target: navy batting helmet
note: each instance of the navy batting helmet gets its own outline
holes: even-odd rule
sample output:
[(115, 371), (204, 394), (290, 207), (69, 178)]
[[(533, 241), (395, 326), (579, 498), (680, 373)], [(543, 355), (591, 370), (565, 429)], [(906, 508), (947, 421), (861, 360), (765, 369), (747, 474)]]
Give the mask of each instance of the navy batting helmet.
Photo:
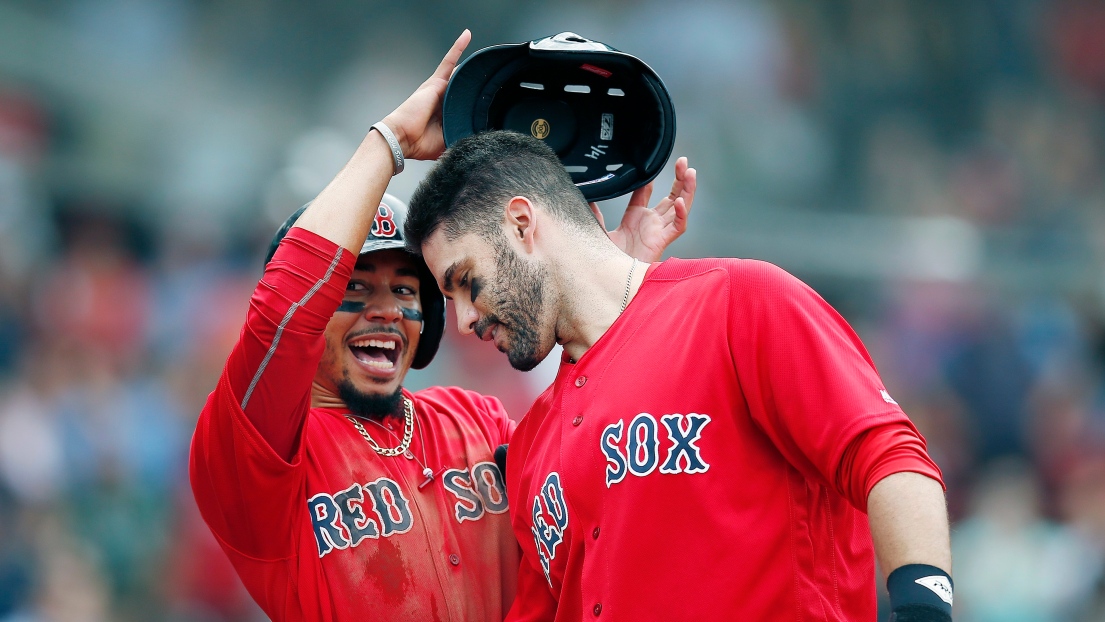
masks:
[[(420, 296), (423, 318), (420, 340), (411, 365), (415, 369), (421, 369), (430, 364), (438, 349), (446, 325), (445, 300), (432, 274), (421, 257), (411, 253), (418, 267), (420, 280)], [(387, 249), (398, 249), (407, 251), (403, 235), (403, 227), (407, 213), (406, 204), (390, 194), (384, 194), (372, 228), (360, 251), (361, 255)], [(272, 259), (280, 243), (305, 209), (306, 204), (288, 217), (278, 230), (272, 240), (265, 260), (266, 264)]]
[(449, 83), (443, 103), (443, 134), (448, 147), (462, 138), (485, 130), (504, 129), (530, 134), (545, 142), (556, 152), (587, 201), (599, 201), (626, 194), (657, 177), (673, 150), (675, 135), (675, 114), (669, 93), (657, 74), (641, 60), (607, 45), (567, 32), (526, 43), (498, 45), (478, 50), (457, 67)]

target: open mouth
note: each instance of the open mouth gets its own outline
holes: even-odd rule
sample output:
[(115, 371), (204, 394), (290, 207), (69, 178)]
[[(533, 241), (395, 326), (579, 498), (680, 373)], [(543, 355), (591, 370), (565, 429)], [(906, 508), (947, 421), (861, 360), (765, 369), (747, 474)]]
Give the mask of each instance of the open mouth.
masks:
[(349, 348), (355, 358), (369, 369), (385, 373), (394, 371), (403, 347), (402, 342), (397, 336), (384, 335), (361, 336), (349, 342)]

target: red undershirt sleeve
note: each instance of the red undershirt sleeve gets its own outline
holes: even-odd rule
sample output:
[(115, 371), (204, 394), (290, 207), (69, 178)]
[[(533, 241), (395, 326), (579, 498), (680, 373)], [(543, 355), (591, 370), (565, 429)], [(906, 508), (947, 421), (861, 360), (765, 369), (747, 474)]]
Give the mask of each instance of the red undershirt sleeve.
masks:
[(929, 477), (943, 484), (941, 471), (928, 455), (925, 440), (909, 421), (900, 421), (879, 426), (863, 432), (852, 441), (844, 452), (837, 475), (835, 485), (858, 510), (866, 512), (868, 498), (873, 487), (887, 476), (901, 472), (915, 472)]
[(312, 383), (324, 346), (323, 331), (341, 299), (356, 259), (350, 253), (316, 235), (294, 227), (282, 242), (252, 296), (246, 322), (217, 385), (199, 416), (190, 454), (190, 482), (202, 516), (241, 572), (244, 563), (272, 561), (294, 556), (303, 507), (305, 474), (301, 436), (306, 424)]
[(247, 319), (238, 343), (229, 356), (225, 372), (236, 400), (255, 429), (276, 453), (286, 461), (290, 461), (295, 452), (310, 403), (311, 386), (325, 346), (323, 332), (344, 294), (356, 257), (328, 240), (304, 229), (292, 227), (269, 263), (251, 299)]

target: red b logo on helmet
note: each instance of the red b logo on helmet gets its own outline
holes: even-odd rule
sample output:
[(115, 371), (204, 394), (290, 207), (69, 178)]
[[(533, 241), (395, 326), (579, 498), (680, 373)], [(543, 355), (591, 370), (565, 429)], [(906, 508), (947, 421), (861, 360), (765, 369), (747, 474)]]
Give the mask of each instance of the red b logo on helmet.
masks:
[(394, 219), (394, 212), (387, 206), (381, 203), (378, 208), (370, 233), (371, 236), (379, 238), (394, 238), (397, 232), (397, 228)]

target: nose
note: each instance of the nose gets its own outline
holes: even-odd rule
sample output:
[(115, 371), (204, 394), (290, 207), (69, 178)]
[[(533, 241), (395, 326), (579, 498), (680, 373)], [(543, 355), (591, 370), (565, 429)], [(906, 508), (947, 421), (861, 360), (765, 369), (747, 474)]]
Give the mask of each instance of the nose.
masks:
[(458, 330), (463, 336), (474, 333), (474, 327), (479, 318), (478, 313), (472, 304), (462, 300), (454, 299), (456, 310), (458, 326)]
[(364, 312), (365, 318), (370, 321), (382, 323), (398, 323), (402, 318), (402, 312), (398, 301), (390, 291), (385, 290), (378, 292), (369, 300)]

